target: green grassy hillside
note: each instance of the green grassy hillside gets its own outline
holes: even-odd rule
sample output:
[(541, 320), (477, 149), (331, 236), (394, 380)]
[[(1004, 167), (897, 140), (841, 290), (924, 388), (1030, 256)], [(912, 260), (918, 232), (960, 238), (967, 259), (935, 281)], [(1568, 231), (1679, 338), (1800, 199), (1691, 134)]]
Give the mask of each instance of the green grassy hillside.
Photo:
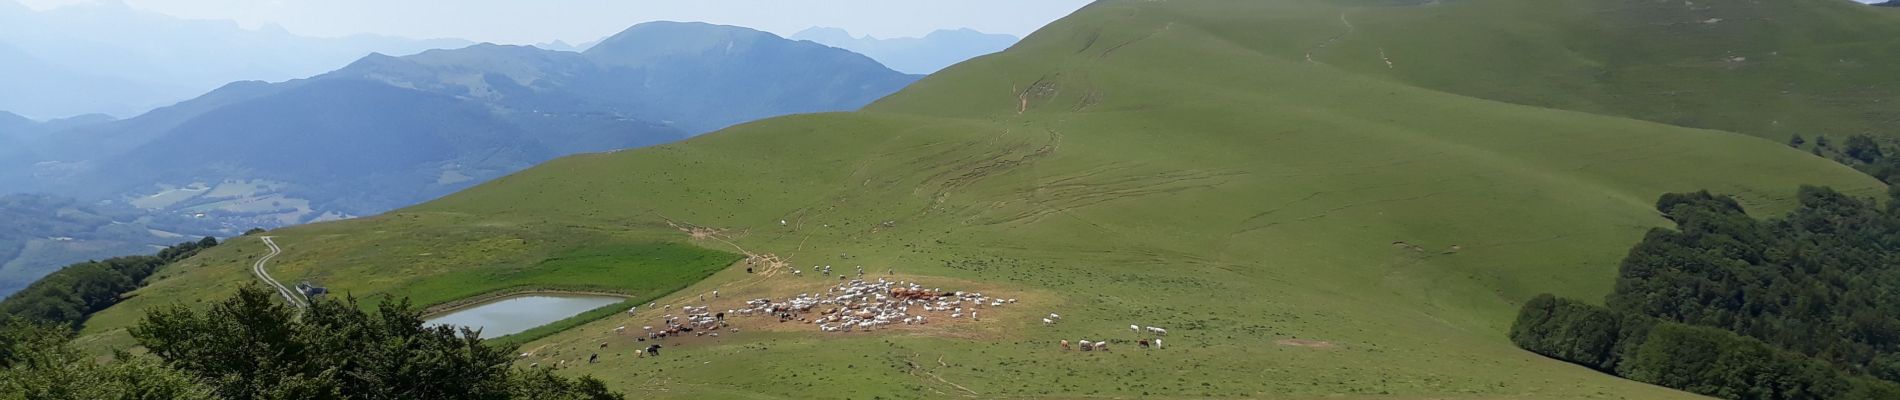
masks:
[[(1519, 10), (1512, 1), (1449, 1), (1434, 8), (1383, 7), (1390, 1), (1174, 1), (1099, 2), (1038, 32), (1009, 51), (951, 67), (857, 113), (784, 117), (743, 125), (674, 145), (561, 159), (431, 203), (372, 218), (273, 231), (285, 249), (271, 273), (286, 281), (310, 277), (357, 296), (408, 295), (427, 305), (506, 285), (578, 286), (645, 293), (691, 283), (661, 303), (688, 304), (715, 288), (727, 294), (712, 306), (735, 309), (738, 299), (822, 289), (829, 279), (771, 269), (748, 275), (742, 263), (699, 280), (689, 274), (658, 276), (652, 263), (632, 256), (593, 267), (591, 282), (509, 277), (571, 252), (691, 243), (707, 249), (782, 257), (794, 266), (861, 265), (912, 280), (1024, 299), (977, 322), (870, 334), (821, 334), (807, 326), (759, 324), (717, 339), (670, 343), (667, 358), (635, 358), (614, 326), (651, 324), (660, 311), (615, 316), (524, 345), (544, 365), (602, 350), (603, 363), (576, 367), (640, 397), (803, 398), (1206, 396), (1286, 398), (1681, 398), (1689, 395), (1621, 380), (1515, 349), (1504, 336), (1518, 303), (1540, 292), (1594, 299), (1609, 291), (1617, 261), (1648, 227), (1665, 225), (1651, 205), (1661, 193), (1702, 189), (1738, 194), (1751, 210), (1784, 211), (1797, 184), (1817, 184), (1871, 196), (1885, 187), (1846, 167), (1749, 135), (1482, 99), (1482, 87), (1453, 83), (1429, 84), (1336, 61), (1306, 61), (1304, 51), (1338, 33), (1341, 12), (1387, 14), (1399, 22), (1410, 12), (1561, 13), (1569, 9)], [(213, 299), (250, 280), (247, 265), (263, 246), (238, 240), (180, 266), (88, 324), (85, 334), (95, 346), (124, 345), (123, 328), (152, 305)], [(1168, 327), (1166, 350), (1063, 353), (1057, 340), (1133, 339), (1128, 323)], [(1065, 321), (1045, 328), (1038, 316), (1060, 312)], [(431, 282), (480, 282), (448, 289)], [(691, 260), (662, 260), (699, 269)]]
[[(1314, 62), (1439, 90), (1514, 103), (1615, 115), (1679, 125), (1747, 133), (1784, 141), (1793, 134), (1840, 136), (1859, 134), (1900, 136), (1892, 126), (1900, 117), (1900, 82), (1886, 66), (1900, 63), (1900, 15), (1846, 1), (1827, 0), (1715, 1), (1596, 0), (1519, 1), (1471, 0), (1357, 0), (1332, 2), (1338, 7), (1307, 7), (1278, 2), (1252, 2), (1241, 12), (1211, 13), (1187, 11), (1179, 15), (1260, 51), (1288, 58), (1310, 57)], [(1272, 24), (1239, 23), (1260, 15), (1274, 15)], [(1436, 3), (1430, 6), (1405, 6), (1411, 3)]]

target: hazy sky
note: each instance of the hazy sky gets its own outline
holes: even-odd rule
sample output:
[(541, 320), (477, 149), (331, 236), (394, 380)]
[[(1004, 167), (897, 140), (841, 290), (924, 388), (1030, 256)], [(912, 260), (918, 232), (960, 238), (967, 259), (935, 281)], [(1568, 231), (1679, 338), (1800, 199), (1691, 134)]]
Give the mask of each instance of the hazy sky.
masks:
[(526, 44), (558, 39), (576, 43), (608, 36), (636, 23), (655, 20), (701, 21), (750, 27), (786, 35), (811, 26), (834, 26), (881, 37), (918, 36), (935, 29), (968, 27), (987, 32), (1024, 35), (1087, 4), (1090, 0), (17, 0), (31, 8), (44, 9), (79, 3), (122, 1), (131, 7), (185, 18), (234, 20), (249, 28), (272, 22), (303, 36), (331, 36), (372, 33), (419, 38), (451, 37), (502, 43)]

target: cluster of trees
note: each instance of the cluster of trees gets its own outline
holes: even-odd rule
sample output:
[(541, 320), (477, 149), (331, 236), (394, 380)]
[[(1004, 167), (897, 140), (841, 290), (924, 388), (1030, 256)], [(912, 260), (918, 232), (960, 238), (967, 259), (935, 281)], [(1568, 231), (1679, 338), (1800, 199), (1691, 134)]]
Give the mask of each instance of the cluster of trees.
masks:
[(1900, 385), (1851, 373), (1805, 355), (1776, 348), (1761, 341), (1719, 329), (1672, 322), (1542, 294), (1525, 305), (1511, 331), (1511, 340), (1520, 348), (1634, 380), (1721, 398), (1743, 400), (1816, 399), (1900, 399)]
[(197, 241), (181, 243), (161, 250), (156, 255), (118, 257), (105, 260), (73, 264), (44, 277), (0, 302), (0, 315), (9, 315), (36, 321), (76, 327), (92, 314), (117, 303), (123, 294), (143, 286), (145, 279), (165, 265), (188, 258), (202, 250), (218, 245), (216, 238), (207, 237)]
[[(1846, 138), (1845, 142), (1838, 147), (1827, 136), (1817, 136), (1810, 151), (1815, 155), (1825, 157), (1849, 166), (1890, 184), (1897, 183), (1895, 179), (1900, 177), (1900, 158), (1893, 155), (1900, 155), (1900, 144), (1891, 139), (1878, 138), (1868, 135), (1854, 135)], [(1788, 144), (1799, 149), (1808, 143), (1803, 137), (1795, 135)]]
[(217, 399), (240, 400), (310, 399), (467, 399), (614, 400), (625, 398), (591, 377), (572, 379), (555, 375), (549, 368), (512, 369), (510, 349), (491, 347), (466, 328), (424, 327), (419, 310), (404, 302), (386, 300), (369, 312), (352, 300), (318, 299), (302, 314), (273, 300), (274, 292), (256, 286), (241, 289), (236, 295), (200, 311), (182, 305), (150, 312), (131, 333), (148, 355), (117, 354), (115, 361), (100, 363), (75, 351), (67, 344), (72, 331), (55, 326), (30, 323), (18, 318), (0, 322), (0, 400), (56, 398), (115, 399)]
[(195, 382), (184, 373), (168, 368), (154, 358), (120, 353), (110, 362), (100, 362), (76, 349), (69, 343), (73, 331), (61, 326), (30, 321), (21, 318), (0, 316), (0, 400), (55, 399), (148, 400), (209, 400), (215, 398), (208, 387)]
[[(1883, 208), (1874, 199), (1858, 199), (1826, 188), (1804, 187), (1798, 191), (1799, 206), (1786, 216), (1767, 220), (1752, 219), (1734, 199), (1705, 192), (1663, 195), (1656, 208), (1678, 225), (1676, 229), (1654, 229), (1632, 249), (1621, 265), (1614, 292), (1606, 297), (1607, 308), (1543, 296), (1527, 304), (1512, 332), (1512, 340), (1523, 348), (1629, 378), (1720, 397), (1738, 399), (1819, 398), (1900, 398), (1900, 287), (1900, 255), (1888, 249), (1900, 249), (1900, 200)], [(1885, 158), (1856, 150), (1849, 157)]]
[(1900, 209), (1879, 207), (1873, 199), (1859, 199), (1824, 188), (1804, 187), (1798, 191), (1798, 208), (1786, 216), (1766, 221), (1750, 218), (1734, 200), (1703, 193), (1665, 195), (1657, 208), (1679, 225), (1676, 230), (1654, 230), (1632, 249), (1622, 264), (1614, 292), (1605, 299), (1610, 308), (1677, 322), (1724, 329), (1889, 380), (1900, 382), (1900, 268), (1900, 254), (1887, 249), (1900, 249)]

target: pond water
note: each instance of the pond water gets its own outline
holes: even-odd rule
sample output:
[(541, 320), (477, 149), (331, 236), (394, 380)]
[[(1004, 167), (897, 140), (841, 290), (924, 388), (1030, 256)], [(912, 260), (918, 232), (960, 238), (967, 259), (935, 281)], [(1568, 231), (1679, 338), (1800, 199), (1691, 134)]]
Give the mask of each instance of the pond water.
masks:
[(621, 297), (597, 295), (545, 294), (528, 294), (502, 298), (497, 300), (459, 309), (426, 319), (425, 325), (452, 325), (469, 327), (480, 330), (482, 338), (493, 338), (513, 334), (554, 322), (591, 310), (624, 301)]

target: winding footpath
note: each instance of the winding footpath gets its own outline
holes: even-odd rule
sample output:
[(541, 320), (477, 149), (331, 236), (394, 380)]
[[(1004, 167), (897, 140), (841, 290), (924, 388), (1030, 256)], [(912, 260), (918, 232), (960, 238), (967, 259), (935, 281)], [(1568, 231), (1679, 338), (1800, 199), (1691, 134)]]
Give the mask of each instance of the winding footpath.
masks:
[(301, 296), (294, 290), (286, 287), (271, 277), (265, 269), (268, 261), (282, 253), (281, 249), (274, 242), (272, 236), (262, 236), (262, 241), (269, 247), (270, 252), (257, 260), (253, 265), (252, 271), (256, 276), (274, 289), (285, 298), (288, 303), (300, 311), (309, 306), (300, 298)]

